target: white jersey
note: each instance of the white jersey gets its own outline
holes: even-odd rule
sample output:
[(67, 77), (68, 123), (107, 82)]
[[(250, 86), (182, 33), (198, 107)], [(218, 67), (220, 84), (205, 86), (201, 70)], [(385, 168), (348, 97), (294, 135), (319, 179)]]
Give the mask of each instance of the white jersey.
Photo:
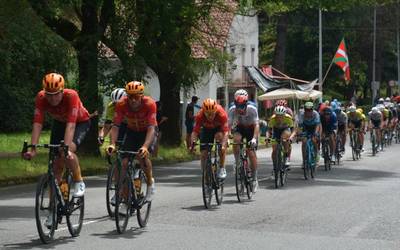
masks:
[(259, 121), (258, 112), (256, 107), (250, 104), (247, 104), (247, 107), (244, 114), (240, 114), (236, 109), (236, 106), (234, 105), (229, 108), (228, 115), (228, 124), (230, 128), (234, 128), (238, 126), (242, 127), (246, 127), (255, 126)]

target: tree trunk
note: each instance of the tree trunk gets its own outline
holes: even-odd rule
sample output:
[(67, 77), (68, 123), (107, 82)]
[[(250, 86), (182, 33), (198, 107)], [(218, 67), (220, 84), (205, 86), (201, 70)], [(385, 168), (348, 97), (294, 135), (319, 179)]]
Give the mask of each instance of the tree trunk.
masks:
[[(82, 5), (82, 30), (76, 42), (75, 47), (77, 52), (79, 68), (79, 93), (83, 101), (84, 105), (90, 113), (94, 112), (98, 107), (98, 94), (97, 71), (97, 60), (98, 50), (97, 45), (99, 40), (98, 29), (97, 11), (96, 6), (92, 1), (84, 1)], [(99, 148), (97, 143), (98, 129), (98, 117), (93, 117), (90, 130), (81, 147), (81, 151), (82, 153), (99, 155)]]
[(168, 145), (177, 146), (181, 144), (181, 136), (182, 138), (181, 129), (181, 114), (180, 107), (181, 109), (180, 100), (180, 89), (174, 84), (176, 77), (172, 74), (167, 73), (165, 74), (159, 74), (159, 72), (156, 74), (159, 76), (160, 84), (160, 100), (163, 105), (163, 113), (168, 119), (164, 126), (165, 130), (162, 137), (162, 143)]
[(279, 18), (278, 20), (276, 32), (277, 32), (277, 37), (275, 49), (274, 51), (273, 66), (274, 67), (279, 70), (283, 72), (285, 71), (285, 65), (286, 47), (287, 35), (288, 15), (286, 14), (282, 14)]

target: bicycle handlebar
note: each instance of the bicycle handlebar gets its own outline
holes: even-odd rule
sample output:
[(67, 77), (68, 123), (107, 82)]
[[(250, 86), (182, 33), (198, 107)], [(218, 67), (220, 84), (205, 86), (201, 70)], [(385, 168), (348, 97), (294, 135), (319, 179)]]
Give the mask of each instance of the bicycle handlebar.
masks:
[(60, 144), (28, 144), (27, 141), (24, 141), (23, 146), (22, 152), (21, 153), (22, 155), (28, 151), (28, 148), (40, 148), (40, 147), (52, 149), (50, 148), (63, 148), (65, 158), (66, 156), (67, 158), (68, 154), (69, 146), (65, 144), (64, 145), (64, 141), (61, 141)]

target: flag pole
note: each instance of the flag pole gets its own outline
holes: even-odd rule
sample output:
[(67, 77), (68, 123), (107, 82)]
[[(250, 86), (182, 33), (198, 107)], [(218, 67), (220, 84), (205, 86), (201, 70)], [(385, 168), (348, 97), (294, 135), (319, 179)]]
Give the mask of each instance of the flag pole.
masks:
[(321, 87), (323, 83), (324, 83), (327, 76), (330, 70), (333, 63), (333, 59), (332, 59), (330, 64), (327, 70), (323, 79), (321, 83)]

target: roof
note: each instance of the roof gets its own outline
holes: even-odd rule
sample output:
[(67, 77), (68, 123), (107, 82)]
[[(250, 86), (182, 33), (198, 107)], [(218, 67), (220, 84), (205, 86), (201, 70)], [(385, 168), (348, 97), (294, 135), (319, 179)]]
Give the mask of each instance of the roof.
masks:
[(223, 50), (225, 44), (228, 37), (230, 28), (238, 5), (236, 1), (232, 0), (224, 0), (225, 4), (222, 6), (213, 6), (210, 12), (210, 17), (206, 19), (200, 21), (199, 27), (194, 31), (194, 36), (198, 38), (193, 42), (191, 47), (192, 53), (193, 58), (207, 58), (209, 54), (208, 51), (209, 48), (213, 48), (219, 50)]

